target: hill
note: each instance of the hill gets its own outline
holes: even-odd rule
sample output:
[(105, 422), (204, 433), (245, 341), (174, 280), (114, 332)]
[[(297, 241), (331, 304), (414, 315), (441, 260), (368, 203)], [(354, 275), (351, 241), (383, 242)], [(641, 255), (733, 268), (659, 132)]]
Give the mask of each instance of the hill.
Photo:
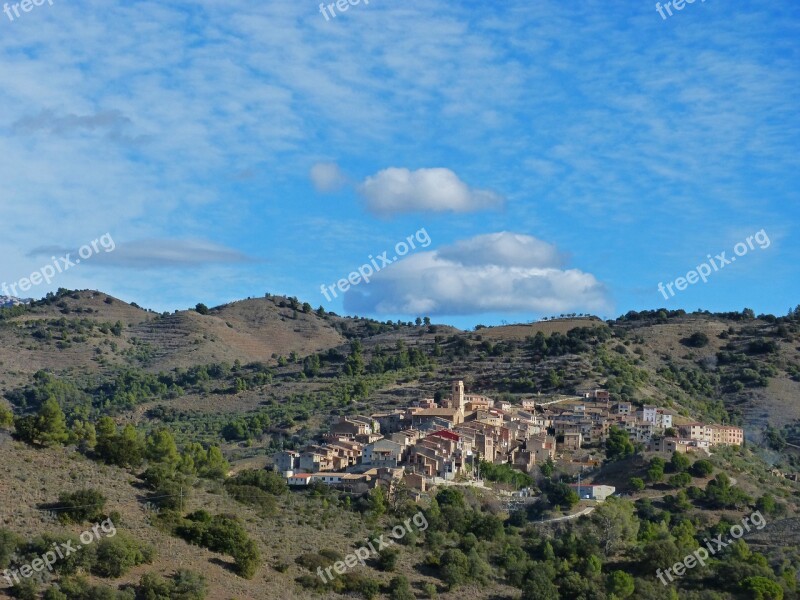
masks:
[[(89, 584), (123, 589), (142, 585), (142, 575), (153, 571), (169, 577), (186, 568), (205, 577), (209, 599), (335, 597), (350, 590), (369, 598), (401, 574), (420, 597), (435, 589), (441, 598), (514, 598), (538, 581), (536, 574), (561, 564), (552, 574), (562, 598), (583, 597), (570, 586), (589, 585), (602, 590), (614, 571), (635, 573), (636, 597), (666, 598), (643, 567), (664, 551), (663, 564), (682, 550), (679, 531), (697, 538), (774, 499), (769, 518), (779, 544), (766, 544), (768, 528), (747, 540), (771, 567), (740, 557), (688, 578), (678, 597), (695, 598), (693, 587), (704, 585), (718, 598), (748, 597), (725, 583), (725, 564), (736, 565), (737, 571), (780, 583), (785, 598), (797, 596), (784, 574), (789, 565), (800, 566), (797, 504), (800, 438), (800, 310), (784, 318), (743, 312), (720, 314), (660, 310), (630, 313), (612, 321), (582, 318), (463, 331), (447, 326), (381, 322), (335, 315), (290, 298), (272, 296), (160, 315), (96, 291), (63, 291), (44, 300), (0, 311), (0, 446), (6, 478), (0, 479), (0, 564), (3, 568), (3, 528), (28, 541), (47, 533), (80, 533), (82, 525), (61, 523), (49, 514), (64, 494), (88, 488), (100, 490), (125, 535), (153, 548), (158, 561), (130, 566), (118, 577), (104, 577), (88, 566)], [(562, 514), (557, 506), (510, 512), (502, 489), (467, 489), (454, 495), (448, 489), (414, 502), (359, 493), (337, 493), (323, 486), (289, 494), (277, 481), (258, 475), (279, 448), (301, 448), (326, 431), (337, 417), (408, 406), (414, 401), (448, 394), (453, 379), (464, 379), (468, 391), (516, 404), (532, 397), (541, 401), (603, 387), (618, 401), (665, 406), (680, 419), (739, 424), (746, 430), (746, 448), (716, 450), (710, 457), (714, 475), (727, 474), (743, 500), (717, 506), (703, 494), (713, 475), (693, 475), (683, 490), (661, 480), (639, 491), (627, 488), (632, 475), (646, 479), (658, 453), (640, 452), (585, 473), (586, 480), (612, 484), (630, 496), (641, 539), (630, 538), (615, 552), (602, 551), (595, 540), (601, 516), (548, 523), (544, 517)], [(401, 549), (395, 558), (376, 558), (330, 587), (319, 586), (314, 566), (343, 558), (368, 536), (381, 534), (423, 507), (432, 530)], [(243, 545), (224, 550), (198, 535), (205, 519), (229, 514), (259, 554), (252, 574), (242, 575)], [(5, 405), (14, 411), (17, 437), (24, 437), (27, 417), (52, 419), (52, 401), (63, 412), (68, 433), (54, 442), (29, 444), (12, 440)], [(567, 541), (577, 535), (600, 563), (604, 576), (595, 578), (585, 556)], [(568, 480), (582, 469), (566, 461), (557, 461), (558, 477)], [(555, 496), (554, 483), (536, 471), (533, 486)], [(218, 447), (227, 463), (211, 468), (211, 450)], [(462, 559), (467, 561), (464, 573), (442, 564)], [(603, 460), (603, 446), (586, 449), (593, 458)], [(745, 575), (727, 576), (735, 584)]]

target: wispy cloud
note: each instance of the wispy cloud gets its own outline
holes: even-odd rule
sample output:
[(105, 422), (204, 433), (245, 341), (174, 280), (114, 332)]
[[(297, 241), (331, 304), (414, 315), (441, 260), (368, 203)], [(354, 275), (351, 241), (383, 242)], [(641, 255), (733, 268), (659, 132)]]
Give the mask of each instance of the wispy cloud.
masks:
[[(233, 249), (204, 240), (180, 240), (152, 239), (134, 241), (118, 244), (113, 253), (98, 254), (93, 263), (99, 266), (145, 269), (183, 267), (197, 267), (215, 264), (247, 264), (259, 261)], [(33, 257), (37, 256), (64, 255), (71, 252), (76, 254), (76, 249), (53, 246), (42, 246), (32, 250), (27, 255)]]

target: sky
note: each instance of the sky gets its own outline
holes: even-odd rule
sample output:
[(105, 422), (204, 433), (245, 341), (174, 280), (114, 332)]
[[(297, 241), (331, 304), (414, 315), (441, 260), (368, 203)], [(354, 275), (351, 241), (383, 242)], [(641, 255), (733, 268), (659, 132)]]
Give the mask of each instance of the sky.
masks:
[(790, 0), (772, 2), (701, 0), (659, 11), (653, 2), (368, 0), (329, 8), (310, 1), (197, 0), (193, 2), (38, 0), (42, 5), (8, 6), (0, 18), (0, 279), (16, 296), (39, 298), (58, 288), (95, 289), (160, 312), (269, 294), (289, 295), (340, 314), (409, 321), (420, 315), (464, 328), (574, 313), (613, 318), (630, 311), (665, 307), (781, 314), (800, 303), (797, 227), (800, 213), (800, 4)]

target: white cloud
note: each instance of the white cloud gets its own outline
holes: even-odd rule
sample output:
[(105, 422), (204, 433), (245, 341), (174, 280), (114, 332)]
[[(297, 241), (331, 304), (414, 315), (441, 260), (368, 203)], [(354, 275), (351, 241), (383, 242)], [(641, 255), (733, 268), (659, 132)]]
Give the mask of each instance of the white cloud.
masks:
[(488, 190), (472, 189), (451, 170), (443, 168), (420, 169), (414, 172), (404, 168), (388, 168), (366, 179), (359, 187), (359, 191), (366, 199), (368, 209), (373, 213), (384, 216), (398, 213), (421, 212), (452, 212), (461, 213), (500, 208), (504, 205), (504, 198), (498, 194)]
[(606, 287), (591, 274), (575, 269), (564, 269), (564, 256), (552, 245), (527, 235), (502, 232), (477, 236), (434, 251), (416, 254), (377, 273), (369, 283), (354, 287), (346, 294), (344, 303), (346, 310), (363, 313), (452, 316), (481, 314), (494, 312), (547, 314), (578, 311), (588, 311), (606, 314), (612, 309)]
[[(140, 269), (207, 266), (211, 264), (242, 264), (254, 262), (256, 260), (236, 250), (205, 240), (197, 239), (185, 240), (163, 239), (148, 239), (112, 245), (113, 240), (105, 242), (90, 264), (102, 266)], [(55, 246), (42, 246), (32, 250), (27, 256), (65, 255), (68, 253), (77, 254), (77, 249)]]
[(310, 177), (315, 188), (318, 192), (325, 193), (329, 193), (337, 191), (346, 185), (347, 178), (336, 163), (330, 162), (321, 162), (313, 165), (310, 171)]

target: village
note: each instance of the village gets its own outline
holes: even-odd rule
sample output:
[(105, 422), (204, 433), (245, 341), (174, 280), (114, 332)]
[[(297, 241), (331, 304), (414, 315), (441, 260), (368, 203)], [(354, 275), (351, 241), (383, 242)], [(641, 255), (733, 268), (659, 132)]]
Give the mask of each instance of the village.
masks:
[[(671, 410), (649, 405), (635, 407), (629, 402), (613, 402), (607, 390), (593, 389), (576, 396), (562, 396), (543, 402), (539, 399), (527, 399), (516, 405), (466, 393), (463, 381), (454, 381), (449, 396), (438, 403), (430, 398), (418, 401), (406, 409), (361, 416), (341, 417), (319, 441), (299, 451), (282, 451), (274, 455), (274, 468), (284, 476), (291, 487), (301, 487), (319, 483), (352, 492), (362, 492), (379, 485), (391, 486), (402, 480), (408, 489), (421, 493), (435, 486), (459, 483), (482, 486), (480, 461), (509, 466), (532, 475), (538, 465), (559, 459), (561, 463), (576, 465), (581, 473), (587, 467), (597, 467), (600, 462), (597, 452), (587, 453), (588, 448), (602, 449), (612, 427), (625, 431), (631, 441), (652, 452), (708, 452), (713, 446), (728, 445), (741, 446), (744, 438), (742, 427), (691, 422)], [(601, 501), (616, 491), (612, 485), (573, 483), (582, 499)]]

